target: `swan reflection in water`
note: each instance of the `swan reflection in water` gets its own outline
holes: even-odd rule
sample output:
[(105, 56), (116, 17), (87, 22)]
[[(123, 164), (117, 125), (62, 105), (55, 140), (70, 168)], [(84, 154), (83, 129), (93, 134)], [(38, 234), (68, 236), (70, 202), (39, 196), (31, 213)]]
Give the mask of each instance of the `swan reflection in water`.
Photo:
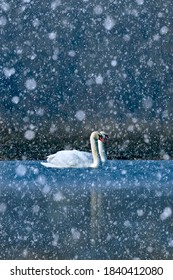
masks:
[(91, 133), (90, 138), (91, 149), (92, 153), (84, 152), (85, 151), (71, 150), (66, 150), (60, 151), (47, 157), (47, 162), (42, 162), (41, 164), (47, 167), (56, 168), (86, 168), (90, 167), (93, 168), (97, 168), (101, 165), (105, 164), (107, 160), (107, 158), (105, 150), (105, 143), (108, 138), (108, 134), (104, 131), (98, 132), (99, 131), (95, 131)]
[[(92, 153), (85, 152), (76, 150), (66, 150), (60, 151), (47, 157), (47, 162), (41, 162), (41, 164), (47, 167), (54, 168), (86, 168), (90, 167), (93, 168), (97, 168), (103, 166), (107, 163), (107, 159), (105, 147), (105, 144), (108, 138), (109, 138), (107, 133), (103, 131), (97, 132), (99, 131), (95, 131), (91, 133), (90, 138), (91, 149)], [(93, 243), (100, 237), (101, 233), (101, 221), (103, 217), (102, 208), (102, 196), (101, 192), (97, 192), (94, 187), (91, 191), (90, 204), (90, 212), (91, 216), (90, 225), (90, 236)]]

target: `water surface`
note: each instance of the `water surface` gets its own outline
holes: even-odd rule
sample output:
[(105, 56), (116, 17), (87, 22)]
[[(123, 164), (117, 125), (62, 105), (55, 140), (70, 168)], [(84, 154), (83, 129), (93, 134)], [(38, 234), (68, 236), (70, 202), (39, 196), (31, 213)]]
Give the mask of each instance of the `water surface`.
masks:
[(97, 169), (49, 169), (41, 165), (39, 161), (0, 161), (0, 259), (137, 259), (173, 259), (173, 165), (172, 161), (123, 161), (111, 161), (109, 167)]

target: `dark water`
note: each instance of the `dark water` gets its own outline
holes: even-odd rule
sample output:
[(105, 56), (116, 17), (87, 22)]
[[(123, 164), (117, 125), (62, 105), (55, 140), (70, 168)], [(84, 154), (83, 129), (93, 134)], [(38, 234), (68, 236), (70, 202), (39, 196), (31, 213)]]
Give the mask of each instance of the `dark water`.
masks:
[(0, 161), (0, 259), (137, 259), (173, 259), (173, 161), (112, 161), (109, 167), (102, 169), (47, 169), (37, 161)]

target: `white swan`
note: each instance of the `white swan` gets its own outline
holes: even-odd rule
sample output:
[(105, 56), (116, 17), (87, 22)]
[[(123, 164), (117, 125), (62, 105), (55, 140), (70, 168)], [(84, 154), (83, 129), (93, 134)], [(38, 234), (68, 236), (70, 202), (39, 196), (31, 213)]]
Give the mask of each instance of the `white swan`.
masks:
[(102, 163), (104, 165), (107, 160), (104, 143), (108, 137), (108, 134), (103, 131), (99, 132), (95, 131), (91, 133), (90, 139), (91, 149), (92, 153), (75, 150), (66, 150), (60, 151), (47, 157), (47, 162), (41, 162), (41, 164), (47, 167), (58, 168), (85, 168), (89, 167), (96, 168)]

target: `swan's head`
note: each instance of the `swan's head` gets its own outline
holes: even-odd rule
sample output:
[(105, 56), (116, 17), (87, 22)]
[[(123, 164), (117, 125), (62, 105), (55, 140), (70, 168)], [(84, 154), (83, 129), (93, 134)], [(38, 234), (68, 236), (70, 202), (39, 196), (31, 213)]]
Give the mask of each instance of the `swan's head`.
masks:
[(98, 140), (99, 140), (104, 143), (105, 142), (109, 139), (109, 137), (107, 133), (103, 131), (102, 131), (98, 133)]
[(99, 131), (95, 131), (91, 133), (90, 140), (95, 140), (95, 141), (99, 140), (104, 143), (109, 138), (107, 133), (103, 131), (97, 132)]

